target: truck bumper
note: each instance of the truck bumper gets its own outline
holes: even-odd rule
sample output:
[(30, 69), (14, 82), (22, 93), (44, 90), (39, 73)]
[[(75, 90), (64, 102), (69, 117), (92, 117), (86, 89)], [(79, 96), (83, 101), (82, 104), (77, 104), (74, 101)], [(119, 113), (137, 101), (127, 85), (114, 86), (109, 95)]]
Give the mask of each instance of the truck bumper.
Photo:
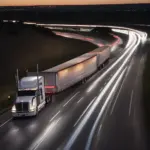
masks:
[(12, 116), (15, 117), (23, 117), (32, 116), (36, 116), (36, 111), (32, 111), (34, 112), (20, 112), (12, 113)]

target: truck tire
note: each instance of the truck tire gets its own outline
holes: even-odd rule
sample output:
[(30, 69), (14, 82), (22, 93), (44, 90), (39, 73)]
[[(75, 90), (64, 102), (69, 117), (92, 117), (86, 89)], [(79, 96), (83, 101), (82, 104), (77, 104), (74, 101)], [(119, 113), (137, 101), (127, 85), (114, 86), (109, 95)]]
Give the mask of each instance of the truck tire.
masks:
[(47, 96), (45, 99), (45, 103), (47, 104), (48, 103)]
[(106, 64), (109, 64), (109, 60), (108, 58)]
[(36, 112), (35, 116), (39, 115), (38, 114), (38, 105), (36, 108)]
[(35, 116), (39, 115), (38, 114), (38, 104), (36, 100), (36, 112)]
[(82, 81), (82, 84), (86, 83), (85, 82), (84, 78)]
[(52, 100), (51, 97), (52, 96), (47, 96), (46, 101), (45, 99), (46, 103), (47, 104)]
[(100, 65), (98, 68), (98, 71), (102, 69), (102, 67)]
[(103, 69), (105, 67), (105, 63), (103, 63), (102, 66)]

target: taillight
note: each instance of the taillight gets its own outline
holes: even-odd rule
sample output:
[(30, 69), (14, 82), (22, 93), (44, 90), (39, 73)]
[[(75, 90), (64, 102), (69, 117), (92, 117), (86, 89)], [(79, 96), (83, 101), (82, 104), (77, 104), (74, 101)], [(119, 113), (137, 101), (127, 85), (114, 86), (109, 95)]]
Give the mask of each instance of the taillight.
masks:
[(45, 89), (54, 89), (56, 87), (54, 86), (45, 86)]

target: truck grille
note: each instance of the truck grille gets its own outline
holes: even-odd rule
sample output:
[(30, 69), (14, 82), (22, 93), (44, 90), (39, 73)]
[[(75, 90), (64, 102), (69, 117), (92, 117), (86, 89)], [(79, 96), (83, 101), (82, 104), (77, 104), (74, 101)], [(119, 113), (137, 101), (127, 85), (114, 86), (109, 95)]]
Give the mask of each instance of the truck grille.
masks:
[(19, 112), (29, 111), (29, 103), (27, 102), (22, 102), (20, 103), (16, 103), (16, 110)]

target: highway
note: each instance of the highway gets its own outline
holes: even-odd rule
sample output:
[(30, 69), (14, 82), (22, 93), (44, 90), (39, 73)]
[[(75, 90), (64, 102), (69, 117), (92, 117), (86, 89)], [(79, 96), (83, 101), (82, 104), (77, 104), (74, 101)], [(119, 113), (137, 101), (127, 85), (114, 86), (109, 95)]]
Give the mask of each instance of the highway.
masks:
[(86, 83), (77, 85), (59, 94), (53, 98), (53, 102), (40, 112), (38, 116), (34, 118), (12, 119), (10, 112), (5, 113), (4, 115), (0, 116), (0, 145), (1, 149), (6, 150), (14, 149), (17, 150), (50, 150), (48, 149), (57, 150), (94, 150), (98, 149), (107, 150), (135, 150), (146, 150), (146, 138), (144, 129), (141, 102), (141, 80), (142, 72), (146, 55), (142, 50), (142, 44), (146, 39), (146, 34), (141, 32), (129, 30), (129, 39), (125, 48), (121, 51), (119, 50), (115, 57), (113, 57), (107, 65), (101, 70), (88, 79)]

